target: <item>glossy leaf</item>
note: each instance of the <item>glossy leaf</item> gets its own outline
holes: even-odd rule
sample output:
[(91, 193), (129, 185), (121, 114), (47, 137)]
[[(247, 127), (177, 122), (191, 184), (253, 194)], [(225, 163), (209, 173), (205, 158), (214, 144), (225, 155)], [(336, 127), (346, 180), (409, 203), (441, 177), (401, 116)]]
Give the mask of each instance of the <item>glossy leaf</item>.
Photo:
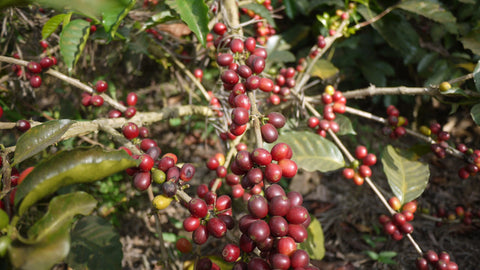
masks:
[(328, 140), (316, 134), (309, 131), (292, 131), (281, 134), (276, 142), (267, 146), (269, 150), (277, 143), (283, 142), (288, 144), (292, 147), (293, 155), (292, 159), (296, 162), (298, 167), (308, 171), (317, 171), (326, 172), (335, 170), (344, 167), (345, 163), (342, 154), (335, 144)]
[(60, 152), (38, 164), (35, 168), (24, 180), (18, 187), (15, 198), (15, 205), (19, 207), (19, 216), (23, 215), (28, 208), (36, 202), (44, 197), (53, 193), (58, 189), (63, 186), (80, 183), (86, 183), (96, 181), (130, 167), (137, 165), (137, 161), (133, 160), (125, 151), (106, 151), (97, 146), (92, 148), (78, 148), (73, 150)]
[(87, 216), (80, 219), (75, 225), (71, 233), (71, 249), (65, 261), (74, 269), (89, 269), (93, 270), (98, 269), (121, 269), (121, 262), (123, 257), (122, 246), (118, 232), (115, 229), (107, 220), (97, 216)]
[(49, 121), (37, 126), (35, 126), (30, 129), (19, 138), (16, 146), (13, 165), (19, 164), (21, 162), (27, 159), (40, 152), (49, 146), (59, 141), (62, 136), (69, 128), (75, 121), (66, 119), (64, 120), (55, 120)]
[(349, 118), (343, 115), (339, 114), (337, 114), (336, 117), (335, 122), (337, 122), (340, 128), (338, 132), (337, 131), (337, 135), (346, 135), (348, 134), (355, 135), (356, 133)]
[(208, 8), (203, 0), (170, 0), (165, 2), (173, 9), (179, 13), (181, 18), (195, 34), (202, 45), (205, 46), (206, 42), (206, 36), (209, 32), (208, 25), (209, 20), (208, 17)]
[(263, 18), (273, 27), (277, 26), (276, 25), (271, 13), (264, 5), (256, 3), (251, 3), (243, 5), (242, 4), (241, 8), (245, 8), (249, 10), (251, 10), (256, 14)]
[(319, 221), (313, 216), (311, 222), (307, 229), (308, 237), (303, 243), (299, 243), (299, 248), (305, 250), (309, 255), (311, 259), (316, 260), (320, 260), (324, 257), (325, 253), (324, 240), (323, 230)]
[(473, 72), (473, 77), (477, 92), (478, 91), (480, 91), (480, 61), (479, 61), (476, 66)]
[(440, 23), (452, 23), (456, 22), (456, 18), (454, 17), (452, 13), (445, 9), (436, 1), (431, 1), (425, 0), (421, 1), (417, 0), (406, 0), (401, 2), (396, 6), (399, 8), (410, 12), (415, 13)]
[(290, 52), (288, 51), (278, 51), (276, 50), (269, 54), (268, 53), (267, 62), (271, 63), (273, 62), (282, 63), (295, 62), (296, 60), (295, 56)]
[(430, 173), (428, 165), (418, 161), (408, 159), (405, 154), (397, 150), (393, 146), (389, 145), (383, 150), (381, 161), (382, 159), (383, 169), (387, 177), (389, 185), (395, 196), (399, 199), (402, 204), (413, 200), (419, 197), (423, 193), (428, 183)]
[(130, 10), (135, 6), (136, 0), (117, 0), (112, 2), (110, 8), (102, 10), (102, 25), (104, 26), (106, 33), (110, 33), (110, 37), (114, 37), (117, 30), (122, 21), (127, 15)]
[(70, 224), (66, 223), (54, 232), (38, 243), (31, 245), (25, 244), (17, 240), (12, 242), (12, 244), (9, 249), (10, 260), (15, 269), (24, 269), (47, 270), (51, 269), (53, 265), (63, 260), (68, 254), (70, 247), (70, 236), (69, 234)]
[(89, 35), (90, 27), (90, 23), (84, 20), (80, 19), (75, 20), (71, 21), (66, 25), (64, 26), (62, 31), (60, 35), (60, 39), (59, 44), (61, 53), (65, 63), (70, 71), (72, 70), (79, 58), (83, 50)]
[(476, 104), (471, 108), (470, 113), (472, 118), (477, 125), (480, 125), (480, 103), (478, 104)]
[(44, 40), (48, 38), (52, 33), (54, 33), (59, 26), (63, 21), (66, 15), (68, 14), (58, 14), (49, 19), (44, 25), (42, 29), (42, 39)]
[(55, 197), (50, 201), (47, 213), (29, 229), (27, 234), (29, 241), (40, 242), (47, 236), (55, 232), (65, 224), (71, 224), (75, 216), (80, 214), (85, 216), (90, 214), (96, 206), (97, 202), (95, 198), (87, 193), (80, 191), (61, 195)]
[(331, 77), (335, 75), (339, 72), (339, 69), (333, 65), (330, 61), (323, 59), (319, 59), (315, 64), (312, 69), (310, 73), (312, 76), (316, 76), (321, 78), (322, 79), (326, 79)]

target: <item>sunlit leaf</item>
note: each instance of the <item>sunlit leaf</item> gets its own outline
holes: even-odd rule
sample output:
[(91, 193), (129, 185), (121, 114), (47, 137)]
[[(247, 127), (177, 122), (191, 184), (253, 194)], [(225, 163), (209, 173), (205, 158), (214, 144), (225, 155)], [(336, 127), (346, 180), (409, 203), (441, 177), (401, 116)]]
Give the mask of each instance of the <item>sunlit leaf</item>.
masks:
[(65, 261), (74, 269), (94, 270), (99, 269), (121, 269), (121, 262), (123, 257), (122, 246), (118, 232), (115, 229), (107, 220), (97, 216), (87, 216), (80, 219), (75, 225), (71, 233), (71, 249)]
[(117, 30), (122, 21), (127, 15), (130, 10), (135, 6), (136, 0), (117, 0), (112, 2), (110, 8), (102, 10), (102, 24), (104, 27), (106, 32), (110, 33), (110, 37), (114, 37)]
[(189, 27), (195, 34), (202, 45), (205, 46), (206, 42), (206, 36), (209, 31), (208, 26), (209, 19), (208, 18), (208, 8), (203, 0), (171, 0), (166, 2), (170, 7), (179, 13), (181, 18)]
[(406, 10), (410, 12), (415, 13), (440, 23), (452, 23), (456, 22), (456, 18), (454, 17), (452, 13), (442, 7), (437, 1), (433, 1), (423, 0), (422, 1), (416, 0), (406, 0), (400, 2), (396, 7)]
[(55, 32), (58, 27), (63, 21), (66, 15), (68, 14), (58, 14), (49, 19), (44, 25), (42, 29), (42, 39), (44, 40), (48, 38), (51, 34)]
[(59, 141), (62, 136), (75, 121), (64, 119), (66, 120), (55, 120), (49, 121), (37, 126), (31, 128), (18, 139), (15, 151), (14, 160), (13, 166), (36, 154), (43, 150), (49, 146)]
[(288, 51), (278, 51), (276, 50), (269, 54), (268, 55), (267, 60), (268, 62), (272, 62), (283, 63), (292, 62), (296, 61), (295, 55)]
[(349, 118), (344, 115), (338, 114), (337, 113), (335, 121), (339, 126), (340, 127), (338, 133), (337, 131), (337, 135), (346, 135), (348, 134), (355, 135), (356, 133)]
[(470, 113), (472, 118), (477, 125), (480, 125), (480, 103), (478, 104), (476, 104), (471, 108)]
[(312, 69), (310, 75), (319, 77), (322, 79), (326, 79), (331, 77), (335, 75), (339, 72), (339, 69), (333, 65), (330, 61), (323, 59), (319, 59), (315, 64)]
[(34, 170), (30, 173), (18, 187), (15, 198), (15, 205), (19, 207), (19, 216), (23, 215), (28, 208), (42, 198), (55, 192), (60, 187), (78, 183), (86, 183), (95, 181), (133, 166), (137, 166), (137, 161), (133, 160), (125, 151), (106, 151), (97, 146), (92, 148), (79, 148), (67, 151), (61, 151), (37, 165)]
[(61, 53), (65, 63), (70, 71), (72, 70), (79, 58), (83, 50), (90, 32), (90, 23), (85, 20), (79, 19), (71, 21), (66, 25), (64, 25), (63, 29), (60, 35), (60, 39), (59, 44)]
[(389, 145), (383, 150), (381, 161), (382, 159), (383, 168), (388, 180), (389, 185), (395, 196), (399, 199), (402, 204), (413, 200), (420, 196), (426, 188), (429, 178), (430, 173), (428, 165), (418, 161), (411, 160), (405, 157), (405, 155), (398, 151), (393, 146)]
[(308, 234), (308, 238), (304, 242), (299, 244), (299, 248), (305, 250), (309, 254), (310, 258), (316, 260), (320, 260), (324, 257), (325, 253), (324, 240), (323, 230), (319, 221), (314, 217), (312, 217), (311, 222), (307, 230)]
[(312, 132), (306, 131), (294, 131), (290, 132), (286, 132), (280, 135), (274, 144), (266, 145), (269, 150), (277, 143), (284, 142), (291, 146), (293, 153), (292, 159), (296, 162), (297, 166), (307, 171), (317, 171), (326, 172), (335, 170), (344, 167), (345, 163), (342, 154), (336, 145), (332, 142)]
[(80, 214), (83, 215), (89, 215), (97, 205), (97, 202), (95, 198), (87, 193), (81, 191), (60, 195), (55, 197), (50, 201), (47, 213), (28, 230), (28, 241), (40, 242), (47, 236), (58, 230), (65, 224), (71, 224), (75, 216)]
[(54, 233), (50, 234), (38, 243), (31, 245), (22, 243), (18, 240), (13, 241), (9, 249), (9, 254), (10, 260), (15, 269), (50, 270), (54, 264), (61, 262), (68, 254), (70, 247), (70, 236), (69, 232), (70, 228), (70, 224), (66, 223), (61, 227)]

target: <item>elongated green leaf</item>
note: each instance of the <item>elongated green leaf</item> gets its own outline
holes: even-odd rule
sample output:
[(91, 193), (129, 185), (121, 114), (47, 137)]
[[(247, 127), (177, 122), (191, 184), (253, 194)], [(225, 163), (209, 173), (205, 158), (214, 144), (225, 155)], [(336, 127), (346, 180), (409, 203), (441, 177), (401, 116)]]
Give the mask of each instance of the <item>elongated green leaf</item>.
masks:
[(476, 90), (479, 91), (480, 91), (480, 62), (479, 60), (473, 72), (475, 87), (476, 85)]
[(63, 22), (64, 18), (67, 14), (58, 14), (49, 19), (44, 25), (42, 29), (42, 39), (44, 40), (50, 36), (51, 34), (55, 32), (55, 31), (62, 22)]
[(247, 8), (245, 9), (251, 10), (256, 14), (265, 19), (271, 26), (276, 27), (275, 22), (272, 16), (272, 14), (264, 5), (256, 3), (251, 3), (240, 6), (243, 8)]
[(470, 50), (475, 54), (480, 55), (480, 28), (476, 28), (466, 35), (459, 38), (465, 48)]
[(18, 164), (28, 158), (29, 158), (43, 150), (49, 146), (59, 141), (62, 136), (75, 121), (69, 120), (52, 120), (32, 128), (25, 133), (18, 139), (15, 151), (14, 160), (13, 166), (14, 165)]
[(331, 77), (335, 75), (339, 72), (339, 69), (333, 65), (330, 61), (323, 59), (319, 59), (315, 64), (312, 69), (310, 73), (312, 76), (316, 76), (321, 78), (322, 79), (326, 79)]
[(70, 247), (70, 237), (69, 232), (70, 228), (70, 224), (66, 223), (56, 231), (48, 236), (42, 241), (36, 244), (31, 245), (25, 244), (17, 240), (13, 242), (9, 249), (9, 254), (10, 260), (15, 269), (31, 270), (47, 270), (51, 269), (53, 265), (59, 262), (68, 255)]
[(137, 0), (118, 0), (113, 3), (109, 9), (104, 9), (102, 12), (102, 24), (104, 27), (106, 32), (110, 33), (110, 37), (114, 37), (117, 30), (122, 21), (128, 13), (134, 6)]
[(122, 245), (120, 241), (120, 237), (113, 226), (106, 220), (97, 216), (87, 216), (80, 219), (75, 225), (71, 233), (71, 250), (65, 261), (74, 269), (89, 269), (93, 270), (98, 269), (121, 269), (121, 263), (123, 256), (122, 249)]
[(0, 209), (0, 231), (7, 227), (9, 224), (9, 217), (7, 213), (2, 209)]
[(208, 8), (203, 0), (170, 0), (165, 2), (173, 9), (178, 12), (181, 18), (195, 34), (204, 47), (206, 43), (206, 36), (209, 32), (208, 27)]
[(472, 118), (477, 125), (480, 125), (480, 103), (478, 104), (474, 104), (476, 105), (472, 106), (470, 113)]
[(79, 58), (83, 50), (89, 35), (90, 27), (90, 23), (84, 20), (79, 19), (71, 21), (66, 25), (65, 25), (60, 35), (60, 42), (59, 40), (60, 51), (65, 62), (70, 72), (72, 70)]
[(399, 199), (402, 204), (413, 200), (420, 196), (426, 188), (429, 178), (430, 172), (427, 164), (417, 161), (409, 160), (392, 146), (388, 145), (384, 150), (382, 154), (382, 159), (383, 168), (388, 180), (389, 185), (395, 196)]
[(440, 23), (452, 23), (456, 22), (456, 18), (454, 17), (452, 13), (444, 9), (437, 1), (421, 0), (423, 1), (415, 0), (406, 0), (399, 3), (397, 7), (413, 13), (415, 13)]
[(276, 50), (269, 54), (268, 53), (267, 61), (270, 62), (274, 62), (283, 63), (292, 62), (296, 61), (295, 55), (288, 51), (278, 51)]
[(325, 252), (323, 231), (320, 222), (313, 216), (311, 222), (307, 229), (308, 235), (308, 239), (304, 242), (299, 244), (299, 248), (305, 250), (309, 255), (311, 259), (317, 260), (321, 260), (324, 256)]
[(61, 228), (65, 224), (71, 224), (75, 216), (79, 214), (84, 215), (89, 215), (97, 205), (97, 202), (94, 197), (84, 192), (78, 191), (78, 192), (61, 195), (55, 197), (50, 201), (47, 213), (29, 229), (27, 234), (29, 242), (33, 241), (36, 243), (42, 241), (45, 237)]
[[(60, 187), (78, 183), (86, 183), (95, 181), (133, 166), (137, 166), (137, 161), (133, 160), (125, 151), (107, 151), (103, 150), (99, 147), (91, 148), (78, 148), (73, 150), (60, 152), (38, 164), (35, 168), (24, 180), (18, 187), (15, 198), (15, 205), (19, 207), (19, 216), (23, 215), (28, 208), (43, 197), (53, 193)], [(20, 200), (23, 203), (19, 204)]]
[[(308, 131), (293, 131), (291, 132), (287, 132), (279, 136), (275, 144), (278, 143), (283, 142), (288, 144), (292, 147), (293, 155), (292, 159), (296, 162), (298, 167), (308, 171), (317, 171), (326, 172), (335, 170), (343, 167), (345, 164), (342, 154), (335, 144), (328, 140), (318, 135)], [(266, 147), (270, 149), (274, 144), (271, 144)]]

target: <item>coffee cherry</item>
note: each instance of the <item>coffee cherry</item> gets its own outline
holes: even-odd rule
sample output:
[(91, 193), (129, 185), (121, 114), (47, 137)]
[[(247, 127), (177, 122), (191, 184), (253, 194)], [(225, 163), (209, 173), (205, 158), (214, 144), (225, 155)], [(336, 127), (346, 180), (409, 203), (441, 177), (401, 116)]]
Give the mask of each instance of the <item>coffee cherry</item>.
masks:
[(261, 91), (266, 92), (272, 92), (274, 88), (274, 83), (271, 79), (267, 78), (260, 78), (259, 86), (258, 87)]
[[(229, 53), (224, 53), (222, 54), (218, 54), (216, 59), (218, 64), (219, 65), (225, 67), (229, 66), (232, 62), (233, 64), (233, 56)], [(236, 71), (231, 70), (234, 72)]]
[(308, 216), (309, 215), (307, 209), (302, 206), (292, 206), (285, 217), (286, 217), (287, 221), (292, 224), (300, 224), (307, 220)]
[(32, 88), (37, 88), (41, 86), (42, 82), (42, 80), (40, 76), (38, 75), (33, 75), (31, 76), (29, 81)]
[(449, 83), (445, 81), (443, 82), (439, 85), (439, 89), (441, 92), (445, 92), (451, 89), (451, 87), (450, 83)]
[(271, 183), (276, 183), (280, 181), (282, 176), (282, 168), (280, 165), (272, 163), (270, 163), (265, 167), (264, 176), (265, 174), (265, 179)]
[(31, 126), (29, 121), (25, 120), (18, 120), (16, 123), (16, 129), (21, 132), (25, 132), (29, 130)]
[(104, 102), (104, 100), (102, 96), (96, 95), (94, 95), (92, 96), (90, 101), (93, 106), (98, 107), (102, 106)]
[[(205, 243), (208, 239), (209, 235), (209, 232), (206, 226), (202, 224), (201, 223), (197, 229), (193, 231), (192, 238), (192, 239), (196, 244), (201, 245)], [(208, 269), (210, 269), (209, 267)]]
[(251, 158), (250, 153), (247, 151), (240, 151), (236, 154), (235, 161), (236, 163), (241, 170), (245, 171), (249, 171), (253, 166), (253, 162)]
[(441, 130), (441, 125), (438, 123), (434, 123), (430, 125), (430, 127), (431, 133), (435, 134), (439, 134), (439, 133)]
[(360, 176), (364, 178), (366, 177), (370, 177), (372, 174), (372, 172), (369, 166), (365, 165), (361, 165), (359, 168), (358, 173), (359, 171)]
[(436, 252), (432, 250), (428, 250), (424, 255), (425, 259), (431, 264), (435, 264), (439, 259), (437, 254)]
[(194, 198), (189, 202), (188, 207), (188, 208), (192, 216), (200, 218), (203, 218), (207, 216), (208, 210), (206, 202), (204, 200), (196, 198)]
[(168, 197), (173, 197), (176, 193), (177, 189), (177, 185), (172, 181), (167, 181), (163, 183), (161, 188), (164, 195)]
[(250, 214), (257, 218), (263, 218), (267, 216), (268, 212), (268, 203), (266, 199), (262, 196), (258, 195), (253, 195), (248, 201), (247, 207)]
[(272, 147), (271, 151), (272, 159), (276, 161), (279, 161), (283, 159), (289, 159), (292, 157), (293, 153), (291, 148), (288, 144), (284, 143), (279, 143)]
[(277, 196), (284, 196), (286, 195), (284, 190), (280, 185), (276, 184), (273, 184), (271, 185), (265, 189), (265, 197), (267, 200), (271, 200), (273, 198)]
[(256, 164), (260, 166), (265, 166), (271, 163), (272, 159), (272, 157), (269, 151), (263, 148), (258, 148), (254, 150), (251, 155), (252, 161)]
[(249, 52), (253, 52), (255, 50), (256, 44), (255, 38), (251, 37), (248, 37), (244, 42), (245, 47)]
[(136, 174), (135, 175), (133, 181), (135, 188), (140, 191), (144, 191), (145, 190), (150, 186), (151, 182), (151, 176), (149, 172), (140, 172)]
[(274, 197), (269, 201), (268, 206), (269, 214), (272, 216), (285, 216), (288, 212), (290, 209), (291, 204), (287, 196), (277, 196), (275, 197)]
[(303, 197), (299, 192), (295, 191), (289, 191), (287, 194), (287, 196), (291, 204), (291, 206), (301, 206), (303, 202)]
[(447, 252), (443, 251), (439, 254), (438, 255), (439, 260), (443, 260), (444, 262), (449, 263), (450, 261), (450, 256)]
[(400, 231), (405, 234), (409, 234), (413, 232), (414, 228), (412, 224), (408, 222), (405, 222), (403, 225), (399, 226)]
[(344, 177), (344, 178), (348, 179), (352, 179), (353, 178), (355, 173), (354, 169), (350, 168), (346, 168), (344, 169), (343, 169), (342, 173)]
[(140, 170), (146, 172), (150, 171), (153, 167), (154, 165), (154, 161), (152, 157), (146, 154), (145, 154), (141, 156), (141, 161), (138, 167), (139, 167)]
[(127, 139), (131, 140), (137, 137), (138, 137), (139, 133), (138, 127), (135, 123), (129, 122), (123, 127), (123, 129), (122, 130), (124, 135)]
[(396, 229), (393, 233), (394, 234), (391, 234), (392, 239), (396, 240), (394, 241), (398, 241), (402, 239), (403, 239), (404, 235), (403, 237), (402, 231), (401, 233), (400, 230)]
[(293, 238), (287, 236), (279, 239), (276, 246), (277, 248), (277, 252), (288, 256), (292, 255), (296, 250), (297, 249), (296, 244)]
[(299, 268), (304, 268), (308, 266), (310, 262), (310, 259), (308, 253), (304, 250), (298, 249), (290, 256), (291, 262), (291, 267), (296, 269)]
[(308, 237), (308, 234), (306, 229), (303, 225), (299, 224), (289, 224), (288, 229), (288, 235), (294, 239), (296, 241), (294, 242), (300, 243), (304, 242)]
[(244, 42), (240, 39), (233, 39), (230, 43), (230, 50), (234, 53), (242, 53), (244, 49)]
[(136, 93), (132, 92), (128, 93), (126, 98), (126, 102), (128, 106), (135, 106), (137, 103), (138, 97)]
[(52, 58), (48, 57), (45, 57), (41, 59), (40, 64), (41, 68), (46, 69), (47, 69), (55, 64), (54, 63), (54, 62)]
[(367, 156), (368, 152), (367, 148), (364, 146), (360, 145), (356, 147), (355, 152), (355, 157), (358, 159), (363, 159)]
[(235, 108), (232, 112), (232, 121), (236, 124), (240, 126), (240, 125), (244, 125), (248, 123), (249, 119), (249, 113), (247, 109), (243, 108)]
[(239, 77), (235, 71), (228, 69), (223, 72), (221, 76), (221, 79), (224, 83), (232, 85), (236, 84), (239, 80)]
[(240, 94), (234, 98), (234, 103), (235, 107), (240, 108), (240, 107), (245, 109), (248, 110), (250, 109), (251, 105), (250, 101), (247, 95), (243, 94)]
[(43, 40), (40, 41), (40, 46), (44, 49), (48, 48), (48, 46), (49, 46), (47, 41)]
[(212, 217), (207, 223), (207, 227), (209, 234), (217, 238), (220, 238), (224, 236), (227, 230), (226, 224), (219, 218), (217, 217)]
[(275, 237), (282, 237), (287, 235), (288, 233), (289, 224), (285, 218), (280, 216), (272, 216), (270, 219), (268, 224), (269, 224), (271, 235)]
[(41, 72), (42, 70), (42, 68), (40, 64), (36, 62), (33, 61), (28, 63), (27, 68), (31, 73), (37, 74)]
[(269, 259), (271, 267), (274, 269), (282, 270), (286, 270), (289, 269), (291, 264), (290, 257), (286, 255), (278, 253), (274, 253), (276, 254), (271, 255)]
[(415, 263), (417, 270), (428, 270), (429, 268), (428, 261), (424, 258), (420, 257), (416, 259)]
[(313, 116), (309, 118), (307, 122), (308, 127), (313, 128), (315, 128), (319, 123), (320, 122), (318, 118)]
[(213, 27), (213, 29), (212, 29), (215, 34), (216, 32), (216, 34), (221, 36), (226, 33), (227, 29), (226, 25), (220, 22), (217, 22)]
[(392, 223), (394, 222), (387, 222), (383, 225), (383, 229), (386, 234), (391, 235), (397, 230), (397, 228), (395, 224)]
[(389, 202), (390, 207), (392, 207), (392, 209), (396, 211), (400, 209), (401, 208), (401, 204), (399, 199), (396, 197), (391, 197), (388, 202)]
[(285, 115), (284, 117), (283, 114), (276, 112), (272, 112), (267, 115), (268, 119), (268, 123), (272, 124), (274, 127), (278, 129), (283, 127), (285, 125), (286, 121)]
[(250, 225), (247, 232), (248, 236), (255, 242), (257, 243), (265, 241), (265, 240), (270, 234), (270, 228), (269, 226), (264, 220), (260, 219), (261, 220), (257, 220)]
[(124, 113), (125, 117), (128, 118), (132, 118), (136, 113), (136, 108), (134, 107), (128, 107), (126, 111)]
[(185, 253), (190, 253), (192, 250), (192, 245), (190, 241), (185, 238), (179, 238), (176, 243), (176, 247), (180, 252)]
[(295, 176), (297, 172), (297, 167), (296, 163), (292, 160), (288, 159), (283, 159), (279, 161), (278, 164), (282, 169), (282, 176), (287, 178), (291, 178)]
[(201, 83), (203, 76), (203, 70), (199, 68), (196, 68), (193, 73), (193, 74)]
[(105, 92), (108, 88), (108, 83), (106, 81), (100, 80), (96, 82), (95, 86), (95, 90), (100, 93)]
[(234, 262), (239, 258), (240, 254), (240, 248), (236, 245), (232, 244), (228, 244), (223, 248), (222, 253), (222, 258), (227, 262)]
[(163, 195), (156, 195), (152, 201), (152, 203), (153, 207), (158, 210), (162, 210), (168, 207), (173, 199), (165, 196)]

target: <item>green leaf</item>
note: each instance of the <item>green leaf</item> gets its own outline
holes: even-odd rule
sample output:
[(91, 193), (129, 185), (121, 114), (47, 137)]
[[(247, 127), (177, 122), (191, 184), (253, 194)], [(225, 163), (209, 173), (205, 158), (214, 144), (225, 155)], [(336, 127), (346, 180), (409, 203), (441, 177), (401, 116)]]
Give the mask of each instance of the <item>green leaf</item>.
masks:
[(462, 37), (459, 38), (465, 48), (470, 50), (475, 54), (480, 55), (480, 28), (477, 28), (466, 35)]
[(196, 35), (201, 44), (205, 47), (206, 41), (206, 36), (209, 32), (208, 25), (209, 20), (208, 17), (208, 8), (203, 0), (171, 0), (166, 2), (170, 7), (179, 13), (181, 18)]
[(445, 23), (455, 23), (456, 19), (450, 11), (446, 10), (436, 1), (431, 1), (425, 0), (421, 1), (417, 0), (407, 0), (400, 2), (397, 6), (398, 8), (414, 13), (418, 14), (425, 17), (437, 22), (444, 24)]
[(9, 217), (7, 213), (2, 209), (0, 209), (0, 231), (7, 227), (9, 224)]
[(371, 259), (376, 261), (376, 259), (377, 261), (379, 257), (378, 253), (377, 253), (373, 251), (368, 250), (364, 252), (371, 258)]
[(392, 258), (396, 256), (397, 256), (397, 252), (393, 251), (383, 251), (379, 253), (379, 256), (385, 258)]
[(303, 242), (299, 244), (299, 248), (305, 250), (309, 255), (311, 259), (317, 260), (321, 260), (324, 256), (325, 252), (323, 231), (320, 222), (313, 216), (311, 222), (307, 230), (308, 234), (308, 238)]
[(112, 39), (115, 35), (117, 30), (122, 21), (127, 15), (130, 10), (135, 6), (136, 0), (118, 0), (110, 3), (110, 8), (102, 10), (102, 24), (104, 27), (106, 32), (109, 33)]
[(249, 10), (251, 10), (256, 14), (265, 19), (272, 27), (276, 27), (276, 25), (271, 13), (264, 5), (256, 3), (248, 3), (250, 4), (241, 5), (241, 8), (245, 8)]
[(31, 245), (22, 243), (18, 240), (13, 241), (9, 249), (10, 260), (15, 269), (24, 269), (47, 270), (51, 269), (53, 265), (64, 259), (68, 254), (70, 247), (70, 236), (69, 234), (70, 224), (66, 223), (56, 231), (46, 237), (41, 242)]
[[(137, 165), (137, 161), (133, 160), (125, 151), (106, 151), (97, 146), (92, 148), (79, 148), (67, 151), (61, 151), (37, 165), (18, 187), (15, 198), (15, 205), (19, 205), (19, 215), (22, 216), (29, 207), (42, 198), (55, 192), (60, 187), (78, 183), (87, 183), (92, 182)], [(20, 200), (23, 203), (19, 204)]]
[(49, 146), (59, 141), (63, 135), (75, 121), (67, 120), (53, 120), (44, 123), (40, 125), (33, 127), (25, 133), (21, 135), (17, 142), (15, 151), (14, 160), (13, 166), (29, 158), (43, 150)]
[(480, 62), (479, 60), (473, 72), (473, 77), (477, 92), (478, 91), (480, 91)]
[(121, 269), (121, 263), (123, 256), (122, 247), (119, 234), (115, 230), (113, 226), (106, 220), (97, 216), (87, 216), (82, 218), (76, 223), (74, 228), (71, 233), (71, 249), (65, 261), (74, 269), (94, 270), (95, 269)]
[(85, 192), (79, 191), (78, 192), (61, 195), (55, 197), (50, 201), (47, 213), (28, 230), (28, 240), (37, 243), (43, 240), (47, 236), (53, 233), (66, 224), (71, 224), (75, 216), (80, 214), (85, 216), (90, 214), (96, 206), (97, 202), (94, 197)]
[(296, 10), (295, 1), (293, 0), (285, 0), (284, 2), (285, 8), (285, 12), (287, 16), (291, 19), (293, 19), (294, 18), (296, 14)]
[(356, 133), (349, 118), (344, 115), (340, 114), (337, 114), (335, 120), (335, 122), (337, 122), (340, 128), (338, 132), (337, 131), (337, 135), (346, 135), (348, 134), (355, 135)]
[(330, 61), (323, 59), (319, 59), (315, 64), (312, 69), (310, 73), (310, 75), (319, 77), (324, 80), (325, 79), (329, 78), (335, 75), (339, 72), (339, 69), (333, 65)]
[(476, 104), (471, 108), (470, 113), (472, 118), (477, 125), (480, 125), (480, 103), (478, 104)]
[(276, 50), (269, 54), (268, 53), (267, 61), (271, 63), (275, 62), (280, 63), (295, 62), (296, 60), (295, 55), (288, 51), (276, 51)]
[(86, 21), (81, 19), (70, 21), (66, 26), (65, 24), (60, 36), (60, 42), (59, 40), (60, 51), (65, 62), (70, 72), (73, 68), (78, 60), (83, 50), (89, 35), (90, 27), (90, 23)]
[(382, 160), (383, 168), (388, 180), (389, 185), (395, 196), (399, 199), (402, 204), (413, 200), (420, 196), (426, 188), (429, 178), (430, 172), (427, 164), (417, 161), (413, 161), (406, 158), (406, 154), (400, 152), (390, 145), (388, 145), (384, 150), (382, 154)]
[(42, 29), (42, 39), (44, 40), (48, 38), (51, 34), (55, 32), (58, 27), (63, 21), (66, 15), (68, 14), (58, 14), (49, 19), (44, 25)]
[[(335, 170), (344, 167), (345, 163), (342, 154), (335, 144), (319, 135), (309, 131), (293, 131), (291, 132), (287, 132), (280, 135), (275, 143), (283, 142), (288, 144), (292, 147), (293, 155), (292, 160), (295, 161), (298, 167), (308, 171), (317, 171), (326, 172)], [(270, 150), (273, 144), (267, 146)]]

